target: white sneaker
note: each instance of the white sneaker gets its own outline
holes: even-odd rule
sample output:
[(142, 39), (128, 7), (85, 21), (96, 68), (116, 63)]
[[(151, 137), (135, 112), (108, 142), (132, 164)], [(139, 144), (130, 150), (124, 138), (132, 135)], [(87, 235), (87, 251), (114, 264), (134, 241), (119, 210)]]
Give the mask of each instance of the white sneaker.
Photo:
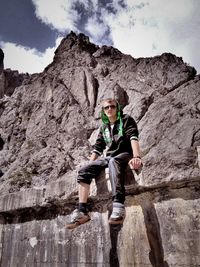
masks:
[(79, 226), (80, 225), (85, 223), (91, 220), (90, 216), (89, 215), (82, 212), (77, 209), (76, 209), (72, 212), (71, 217), (71, 219), (69, 223), (65, 226), (69, 229), (73, 229)]
[(125, 218), (125, 206), (123, 204), (116, 202), (113, 203), (113, 208), (112, 213), (109, 219), (109, 224), (123, 224), (123, 222)]

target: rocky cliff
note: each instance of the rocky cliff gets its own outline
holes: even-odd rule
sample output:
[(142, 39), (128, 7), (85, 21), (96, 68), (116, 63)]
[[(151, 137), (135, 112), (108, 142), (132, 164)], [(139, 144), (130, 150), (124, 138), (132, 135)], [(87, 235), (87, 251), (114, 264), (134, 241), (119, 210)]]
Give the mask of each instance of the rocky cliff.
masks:
[(4, 61), (3, 63), (4, 59), (4, 54), (2, 49), (0, 47), (0, 72), (1, 74), (4, 68)]
[(27, 73), (20, 73), (16, 70), (14, 71), (10, 69), (4, 69), (4, 54), (2, 49), (0, 47), (0, 97), (1, 99), (4, 95), (11, 96), (14, 91), (16, 87), (20, 86), (31, 76)]
[[(198, 162), (198, 148), (200, 144), (200, 77), (193, 68), (184, 63), (182, 59), (168, 53), (152, 58), (133, 58), (112, 47), (104, 46), (100, 47), (90, 42), (87, 36), (70, 33), (61, 43), (55, 52), (54, 60), (42, 73), (31, 76), (26, 82), (16, 88), (11, 96), (3, 97), (0, 101), (0, 193), (0, 211), (1, 215), (0, 234), (1, 266), (123, 266), (144, 267), (181, 266), (200, 266), (200, 172)], [(90, 201), (91, 222), (72, 231), (66, 230), (65, 225), (77, 201), (76, 173), (79, 167), (87, 161), (100, 123), (99, 114), (101, 100), (106, 97), (115, 97), (123, 107), (124, 112), (134, 117), (138, 123), (140, 134), (140, 141), (144, 165), (141, 173), (137, 175), (127, 171), (126, 195), (126, 219), (122, 227), (109, 227), (107, 220), (110, 212), (110, 192), (108, 180), (103, 173), (100, 181), (92, 186)]]

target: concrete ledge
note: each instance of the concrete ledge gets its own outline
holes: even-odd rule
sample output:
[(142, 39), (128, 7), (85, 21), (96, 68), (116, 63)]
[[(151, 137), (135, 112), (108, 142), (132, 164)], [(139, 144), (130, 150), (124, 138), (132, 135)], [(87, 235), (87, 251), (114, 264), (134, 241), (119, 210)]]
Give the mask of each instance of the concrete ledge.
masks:
[(44, 192), (43, 190), (35, 189), (28, 189), (20, 192), (14, 193), (13, 193), (4, 196), (0, 198), (0, 212), (15, 211), (13, 210), (28, 208), (28, 207), (32, 207), (41, 206), (44, 198), (43, 197)]
[[(74, 202), (78, 197), (77, 184), (76, 179), (71, 179), (73, 178), (68, 176), (64, 178), (64, 179), (50, 183), (45, 187), (41, 189), (35, 188), (25, 190), (14, 193), (11, 193), (7, 195), (0, 197), (0, 213), (5, 212), (10, 212), (23, 209), (30, 208), (44, 207), (50, 205), (50, 204), (59, 205), (67, 203), (71, 201)], [(92, 182), (91, 187), (90, 193), (90, 197), (95, 197), (99, 195), (104, 196), (107, 198), (109, 193), (111, 195), (111, 189), (108, 172), (108, 169), (106, 169), (105, 172), (103, 171), (97, 180)], [(134, 177), (130, 169), (126, 169), (126, 185), (134, 185), (135, 183)]]

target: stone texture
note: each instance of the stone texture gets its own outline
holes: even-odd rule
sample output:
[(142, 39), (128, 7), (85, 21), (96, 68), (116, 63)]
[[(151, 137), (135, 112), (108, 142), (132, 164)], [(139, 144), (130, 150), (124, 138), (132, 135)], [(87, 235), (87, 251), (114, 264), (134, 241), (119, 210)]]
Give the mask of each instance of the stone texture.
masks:
[(165, 253), (165, 258), (169, 265), (170, 266), (198, 266), (200, 261), (200, 257), (199, 253), (200, 249), (200, 245), (199, 241), (200, 235), (200, 203), (199, 199), (192, 200), (188, 199), (179, 199), (173, 200), (169, 200), (163, 203), (156, 204), (156, 208), (160, 223), (161, 227), (161, 233), (163, 241), (163, 246)]
[(3, 98), (4, 95), (11, 96), (13, 93), (16, 87), (20, 86), (28, 80), (30, 76), (28, 73), (20, 73), (16, 70), (14, 71), (10, 69), (5, 69), (4, 71), (4, 54), (2, 49), (0, 49), (0, 99)]
[[(1, 216), (0, 243), (1, 266), (116, 266), (191, 267), (200, 265), (199, 245), (200, 241), (199, 222), (199, 189), (200, 172), (199, 168), (200, 126), (200, 77), (193, 68), (174, 55), (166, 53), (156, 57), (135, 59), (112, 47), (104, 46), (100, 47), (90, 42), (87, 36), (70, 33), (61, 43), (55, 52), (54, 60), (42, 73), (31, 75), (18, 86), (14, 86), (13, 92), (0, 98), (0, 212)], [(120, 103), (124, 111), (134, 117), (138, 123), (144, 165), (141, 173), (132, 173), (127, 167), (126, 174), (126, 208), (127, 214), (123, 227), (109, 227), (107, 221), (111, 206), (111, 195), (108, 175), (103, 172), (98, 182), (93, 182), (89, 202), (92, 221), (70, 232), (65, 227), (71, 211), (75, 208), (78, 197), (76, 180), (77, 170), (88, 161), (92, 145), (98, 132), (100, 108), (101, 100), (106, 97), (115, 97)], [(7, 75), (8, 81), (12, 81), (12, 76)], [(3, 73), (5, 79), (5, 69)]]
[(4, 54), (2, 49), (0, 47), (0, 74), (1, 74), (4, 68)]
[(20, 86), (28, 80), (30, 76), (28, 73), (19, 73), (19, 72), (15, 70), (15, 71), (9, 69), (5, 69), (4, 72), (5, 79), (4, 90), (4, 94), (8, 96), (11, 96), (13, 93), (16, 87)]

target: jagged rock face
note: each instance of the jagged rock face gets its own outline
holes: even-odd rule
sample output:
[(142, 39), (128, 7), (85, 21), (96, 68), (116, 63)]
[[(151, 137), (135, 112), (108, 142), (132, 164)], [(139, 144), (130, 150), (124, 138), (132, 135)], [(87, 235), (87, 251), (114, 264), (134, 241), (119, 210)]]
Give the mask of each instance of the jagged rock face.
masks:
[(0, 98), (3, 96), (4, 92), (4, 86), (5, 82), (4, 80), (5, 78), (3, 73), (4, 67), (4, 54), (2, 49), (0, 49)]
[[(3, 263), (13, 266), (16, 255), (23, 254), (22, 258), (31, 253), (39, 253), (38, 263), (45, 262), (53, 264), (57, 263), (69, 266), (92, 266), (99, 262), (100, 266), (160, 266), (193, 266), (200, 264), (200, 255), (196, 249), (199, 245), (200, 231), (198, 219), (200, 215), (199, 202), (199, 185), (200, 173), (198, 163), (197, 148), (200, 144), (200, 77), (196, 75), (196, 71), (174, 55), (166, 53), (156, 57), (135, 59), (111, 47), (104, 46), (100, 48), (90, 42), (86, 36), (70, 33), (61, 43), (55, 53), (54, 61), (41, 74), (33, 75), (26, 84), (17, 87), (11, 97), (5, 97), (0, 100), (0, 144), (1, 192), (0, 207), (3, 223), (8, 222), (13, 223), (2, 228), (7, 234), (2, 240), (2, 244), (10, 244), (13, 237), (9, 232), (19, 235), (21, 227), (24, 227), (24, 238), (30, 247), (26, 251), (21, 249), (26, 244), (16, 239), (16, 247), (11, 258), (4, 252)], [(100, 123), (99, 118), (101, 100), (107, 97), (115, 97), (123, 107), (124, 112), (134, 117), (138, 123), (140, 134), (140, 141), (144, 164), (142, 174), (134, 177), (127, 187), (127, 217), (123, 228), (108, 229), (107, 220), (110, 202), (110, 194), (105, 188), (104, 178), (97, 186), (97, 190), (92, 190), (91, 207), (94, 219), (90, 224), (77, 229), (75, 236), (64, 228), (64, 224), (77, 199), (76, 170), (87, 161)], [(38, 248), (51, 237), (39, 233), (41, 226), (34, 220), (40, 220), (48, 232), (54, 227), (57, 237), (53, 236), (52, 247), (45, 247), (46, 252)], [(190, 227), (191, 229), (184, 247), (180, 249), (174, 239), (182, 240)], [(61, 254), (55, 253), (57, 241), (60, 245)], [(28, 260), (27, 264), (33, 264), (34, 256)], [(51, 261), (45, 253), (53, 253)], [(185, 258), (181, 256), (187, 254), (190, 248), (192, 252)], [(191, 209), (195, 210), (191, 214), (185, 213)], [(80, 243), (84, 245), (87, 239), (87, 245), (84, 249)], [(31, 235), (28, 229), (33, 229)], [(27, 222), (22, 226), (21, 221)], [(60, 231), (62, 235), (58, 238)], [(178, 229), (182, 229), (179, 234)]]
[(0, 98), (3, 98), (4, 95), (9, 96), (11, 96), (13, 93), (16, 87), (20, 86), (27, 83), (30, 77), (31, 76), (27, 73), (19, 73), (18, 71), (14, 71), (9, 69), (5, 69), (0, 75)]
[(0, 49), (0, 100), (4, 95), (11, 96), (15, 89), (17, 87), (22, 85), (23, 82), (24, 84), (26, 80), (29, 79), (30, 75), (27, 73), (19, 73), (18, 71), (14, 71), (9, 69), (4, 70), (4, 62), (3, 64), (4, 58), (4, 54), (2, 49)]
[(3, 64), (4, 60), (4, 54), (2, 49), (0, 47), (0, 73), (3, 71), (4, 67), (4, 62)]

